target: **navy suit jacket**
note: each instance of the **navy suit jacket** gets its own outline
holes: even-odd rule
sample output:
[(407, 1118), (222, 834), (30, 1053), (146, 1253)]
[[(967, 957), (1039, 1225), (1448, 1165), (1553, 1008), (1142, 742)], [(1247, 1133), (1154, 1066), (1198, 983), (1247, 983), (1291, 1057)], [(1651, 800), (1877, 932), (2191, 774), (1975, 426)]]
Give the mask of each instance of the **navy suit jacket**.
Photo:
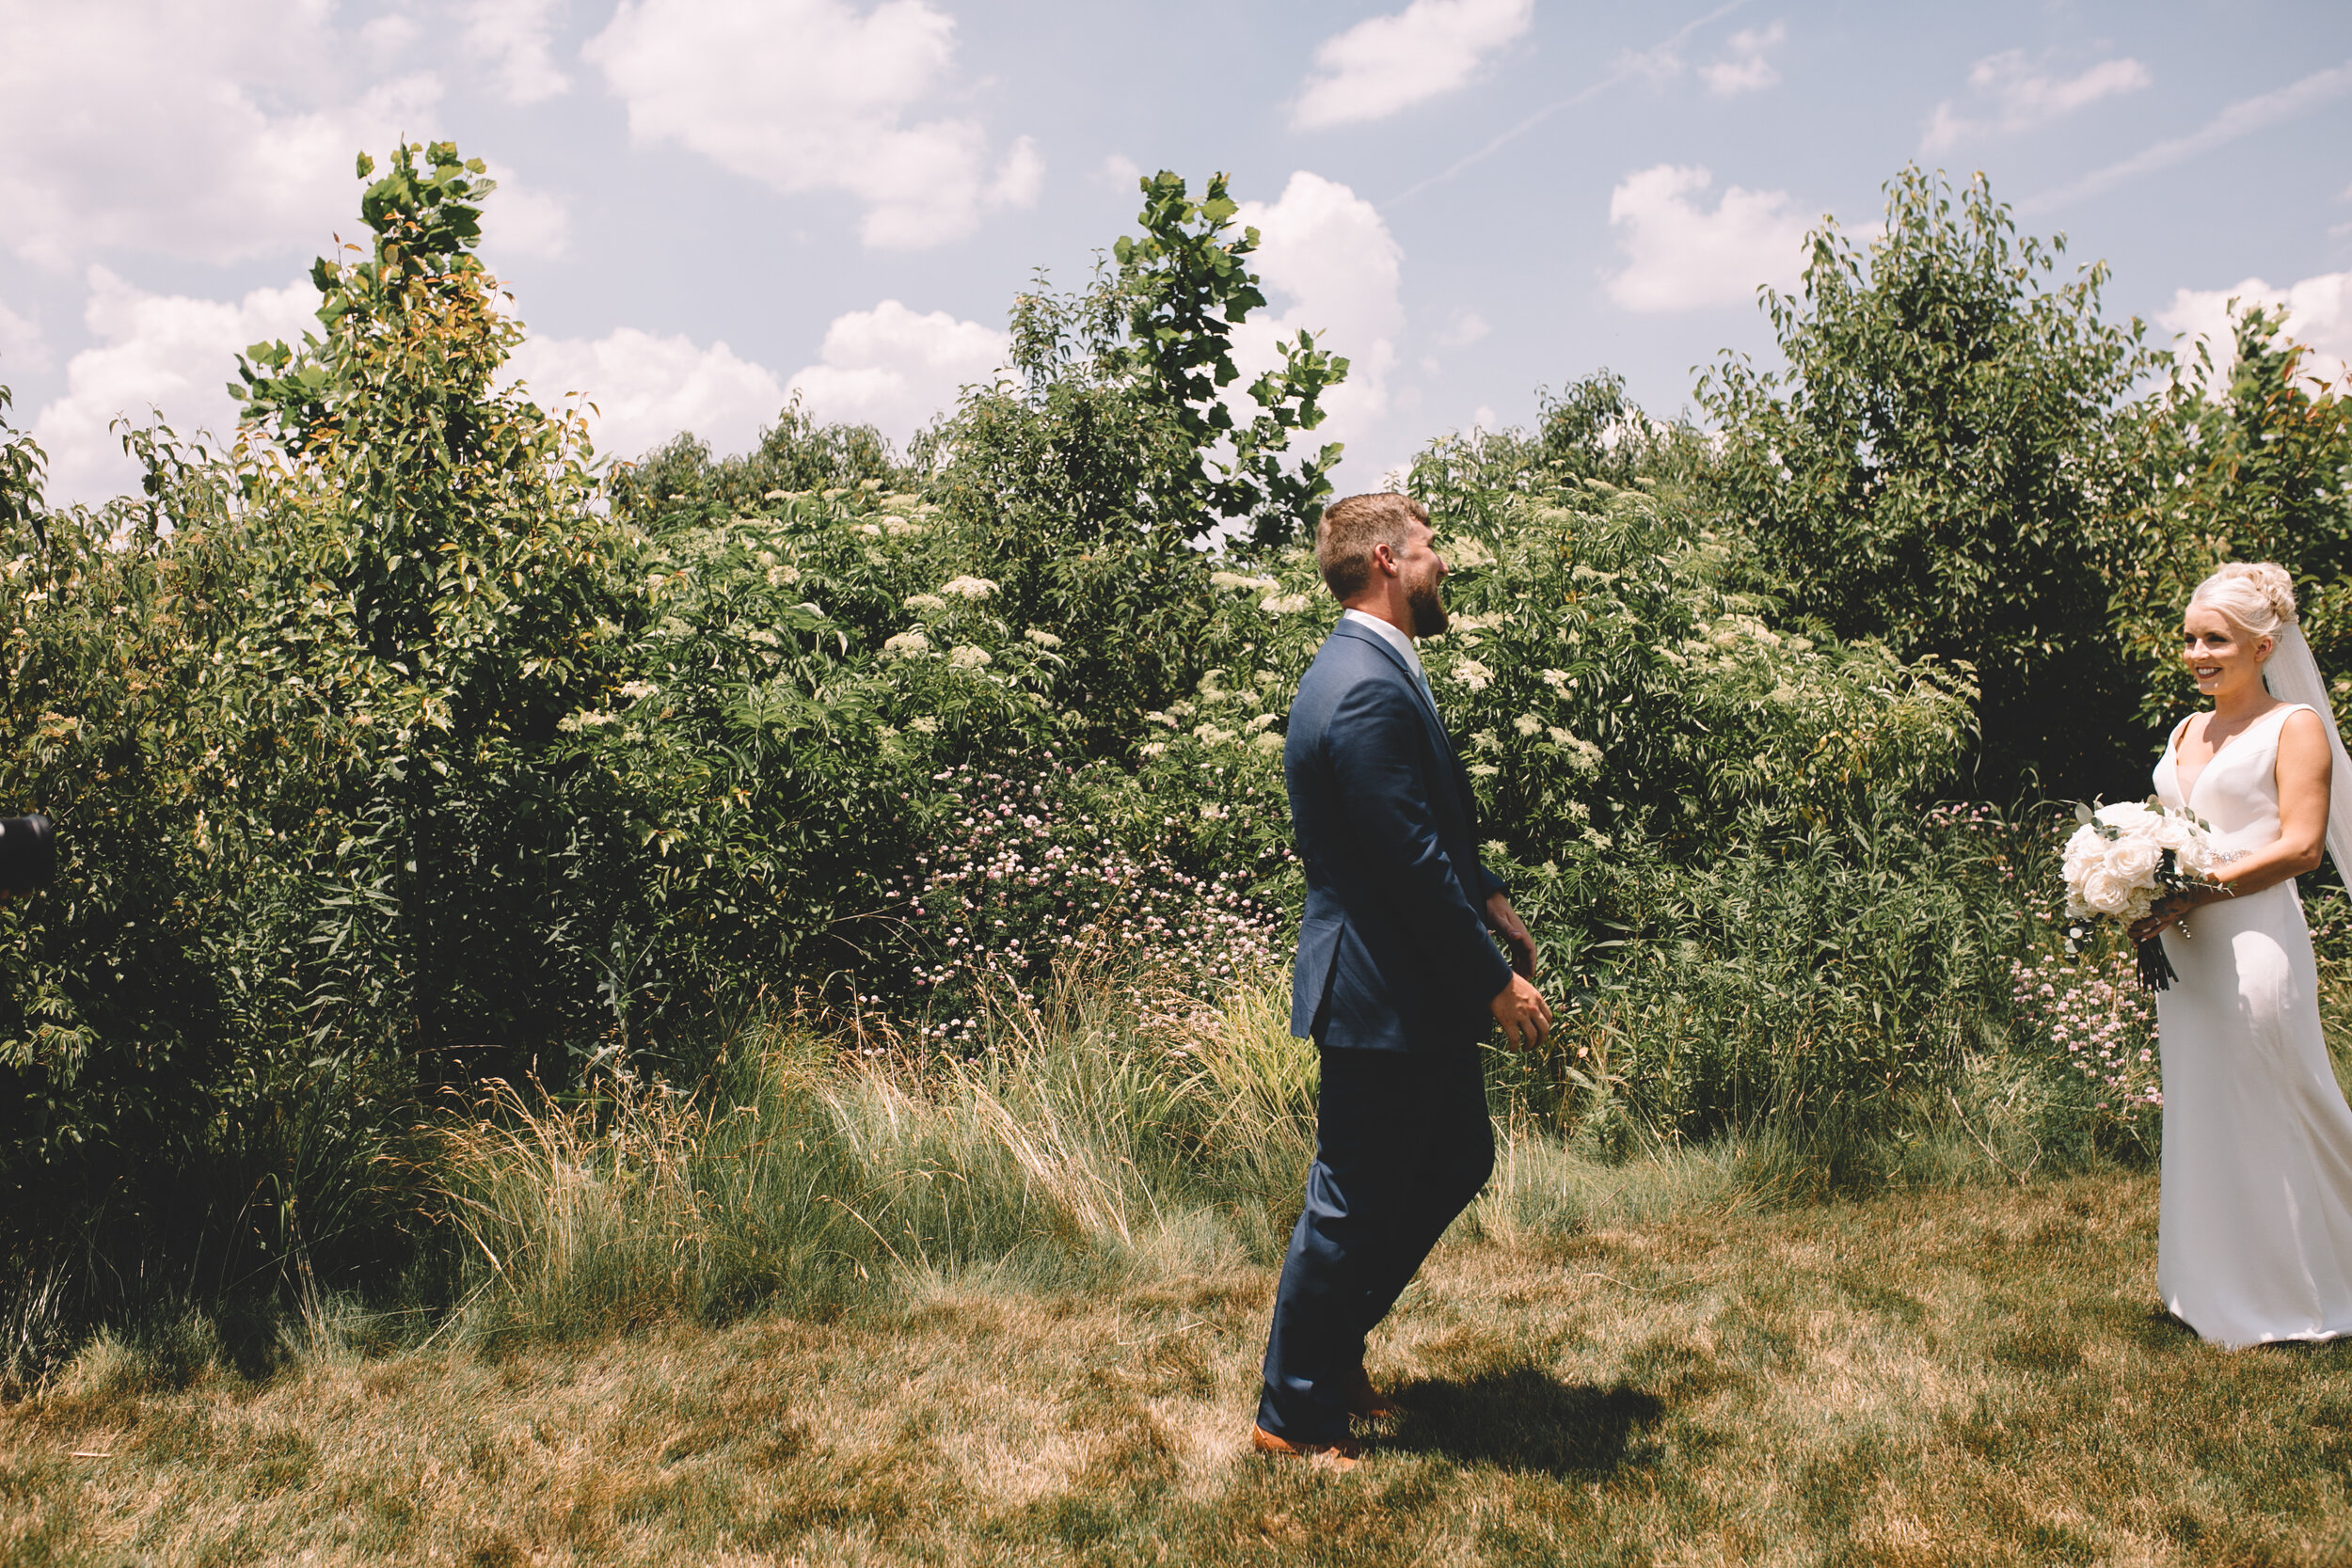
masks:
[(1509, 985), (1513, 972), (1487, 934), (1483, 904), (1502, 885), (1476, 860), (1479, 822), (1475, 794), (1432, 705), (1402, 658), (1371, 630), (1343, 618), (1303, 678), (1290, 712), (1284, 754), (1285, 780), (1308, 895), (1294, 972), (1292, 1033), (1330, 1048), (1413, 1051), (1460, 1049), (1480, 1040), (1491, 1023), (1490, 1000)]

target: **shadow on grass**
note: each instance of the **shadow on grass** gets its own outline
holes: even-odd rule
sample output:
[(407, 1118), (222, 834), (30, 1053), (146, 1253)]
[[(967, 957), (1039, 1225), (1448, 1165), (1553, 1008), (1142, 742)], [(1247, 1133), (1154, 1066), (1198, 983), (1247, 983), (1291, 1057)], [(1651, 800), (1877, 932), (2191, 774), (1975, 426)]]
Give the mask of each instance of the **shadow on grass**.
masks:
[(1538, 1472), (1557, 1478), (1603, 1476), (1641, 1460), (1636, 1438), (1664, 1417), (1667, 1403), (1653, 1393), (1620, 1383), (1610, 1386), (1564, 1383), (1531, 1365), (1486, 1370), (1466, 1378), (1423, 1380), (1400, 1386), (1391, 1397), (1400, 1408), (1392, 1433), (1378, 1442), (1380, 1449), (1438, 1456), (1464, 1464), (1486, 1464), (1506, 1470)]

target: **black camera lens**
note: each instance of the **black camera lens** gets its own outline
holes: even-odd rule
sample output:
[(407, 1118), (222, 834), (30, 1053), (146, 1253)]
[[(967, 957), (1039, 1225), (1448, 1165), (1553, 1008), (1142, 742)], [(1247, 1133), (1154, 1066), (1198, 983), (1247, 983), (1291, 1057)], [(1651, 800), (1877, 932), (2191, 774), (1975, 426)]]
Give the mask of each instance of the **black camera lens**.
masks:
[(44, 816), (0, 816), (0, 891), (14, 893), (29, 891), (49, 883), (55, 872), (54, 825)]

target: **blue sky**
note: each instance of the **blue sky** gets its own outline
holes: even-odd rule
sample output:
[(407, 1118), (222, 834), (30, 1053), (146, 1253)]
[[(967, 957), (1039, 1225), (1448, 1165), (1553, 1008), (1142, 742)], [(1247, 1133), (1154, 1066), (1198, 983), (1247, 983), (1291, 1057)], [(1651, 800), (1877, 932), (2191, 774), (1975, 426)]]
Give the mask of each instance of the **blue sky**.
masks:
[(899, 439), (999, 361), (1006, 305), (1039, 266), (1071, 285), (1133, 220), (1136, 170), (1228, 171), (1262, 230), (1273, 310), (1247, 349), (1304, 325), (1358, 364), (1327, 431), (1349, 444), (1341, 487), (1368, 487), (1434, 434), (1532, 417), (1537, 388), (1612, 366), (1655, 413), (1687, 406), (1694, 371), (1721, 350), (1769, 351), (1755, 287), (1794, 280), (1805, 230), (1825, 214), (1867, 230), (1885, 180), (1907, 161), (1987, 175), (2030, 232), (2066, 232), (2069, 261), (2108, 261), (2110, 311), (2145, 317), (2157, 337), (2216, 326), (2229, 293), (2261, 293), (2290, 305), (2296, 330), (2337, 360), (2352, 356), (2352, 7), (2337, 3), (1597, 6), (1546, 0), (1288, 0), (988, 5), (973, 0), (179, 0), (179, 4), (0, 0), (0, 379), (53, 456), (53, 499), (99, 499), (127, 478), (107, 422), (156, 407), (177, 426), (226, 429), (234, 351), (303, 324), (309, 260), (356, 226), (355, 151), (450, 135), (501, 174), (485, 250), (533, 333), (517, 367), (538, 392), (593, 395), (604, 450), (627, 456), (683, 427), (739, 450), (796, 389), (820, 416), (872, 420)]

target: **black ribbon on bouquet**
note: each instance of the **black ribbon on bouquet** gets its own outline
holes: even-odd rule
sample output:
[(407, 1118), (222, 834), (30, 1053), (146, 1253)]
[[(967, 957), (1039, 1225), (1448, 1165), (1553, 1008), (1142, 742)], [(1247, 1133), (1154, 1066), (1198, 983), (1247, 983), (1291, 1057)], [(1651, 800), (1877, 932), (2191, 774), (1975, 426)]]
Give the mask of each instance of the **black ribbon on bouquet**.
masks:
[(2160, 937), (2152, 936), (2136, 943), (2136, 951), (2138, 980), (2142, 989), (2151, 992), (2167, 990), (2178, 976), (2169, 960)]

